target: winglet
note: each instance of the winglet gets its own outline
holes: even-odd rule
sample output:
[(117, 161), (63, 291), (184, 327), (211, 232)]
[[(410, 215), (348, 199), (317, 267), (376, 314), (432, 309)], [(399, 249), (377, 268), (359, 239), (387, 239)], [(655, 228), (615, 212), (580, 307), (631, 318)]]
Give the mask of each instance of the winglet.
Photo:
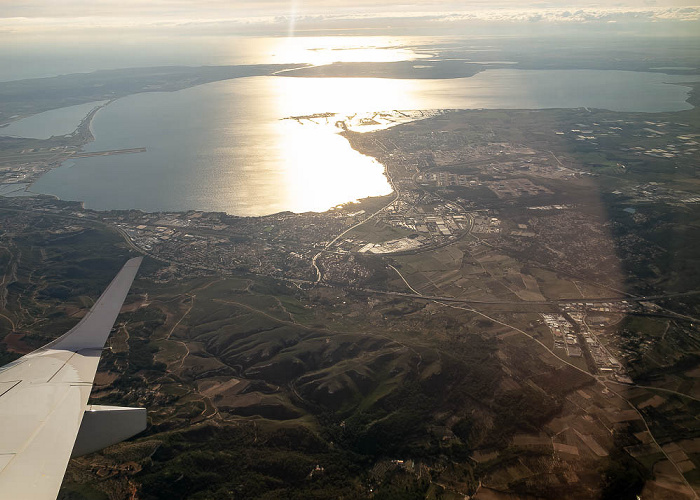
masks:
[(137, 257), (129, 260), (120, 271), (90, 310), (75, 327), (65, 334), (41, 349), (47, 349), (77, 351), (84, 349), (99, 349), (103, 348), (142, 261), (144, 257)]

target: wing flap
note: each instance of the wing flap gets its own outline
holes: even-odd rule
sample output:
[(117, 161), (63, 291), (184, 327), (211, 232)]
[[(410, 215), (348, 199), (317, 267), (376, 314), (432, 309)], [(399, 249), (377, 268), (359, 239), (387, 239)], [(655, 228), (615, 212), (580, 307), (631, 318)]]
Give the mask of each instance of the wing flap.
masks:
[(29, 384), (19, 384), (0, 398), (0, 453), (20, 453), (35, 436), (38, 430), (51, 416), (64, 399), (70, 390), (70, 386), (65, 385), (61, 386), (36, 386)]
[(2, 471), (9, 462), (14, 458), (14, 454), (0, 454), (0, 474)]
[(51, 412), (42, 419), (29, 436), (25, 435), (28, 429), (23, 429), (24, 441), (0, 474), (0, 490), (3, 498), (18, 500), (31, 500), (55, 498), (60, 487), (80, 423), (82, 412), (81, 399), (90, 395), (90, 386), (65, 386), (60, 398), (56, 403)]
[(72, 384), (92, 382), (102, 353), (102, 349), (82, 349), (74, 354), (50, 379), (48, 383), (68, 383)]
[[(55, 341), (2, 368), (0, 372), (0, 498), (16, 500), (55, 499), (57, 495), (80, 428), (103, 347), (125, 299), (140, 264), (141, 257), (128, 261), (89, 312), (73, 329)], [(141, 410), (144, 414), (137, 419), (133, 412), (129, 425), (123, 424), (122, 432), (134, 430), (145, 421), (145, 410)]]
[(74, 353), (70, 351), (36, 351), (24, 357), (24, 361), (7, 370), (0, 372), (0, 381), (20, 380), (30, 383), (47, 383), (64, 365), (73, 355)]

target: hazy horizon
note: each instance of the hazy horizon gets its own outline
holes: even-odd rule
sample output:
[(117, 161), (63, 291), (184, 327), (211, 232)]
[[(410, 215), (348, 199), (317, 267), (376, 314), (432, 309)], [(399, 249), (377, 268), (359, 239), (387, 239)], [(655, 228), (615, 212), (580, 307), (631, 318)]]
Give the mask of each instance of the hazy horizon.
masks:
[(567, 1), (525, 3), (507, 0), (496, 2), (385, 2), (380, 5), (364, 0), (345, 6), (340, 2), (305, 2), (301, 0), (227, 3), (214, 0), (199, 2), (190, 1), (126, 2), (107, 1), (98, 3), (70, 0), (59, 4), (25, 1), (5, 3), (0, 14), (0, 43), (11, 49), (0, 55), (0, 81), (116, 68), (173, 65), (249, 64), (262, 62), (246, 60), (239, 54), (248, 54), (257, 37), (285, 38), (292, 44), (309, 37), (327, 36), (392, 37), (421, 36), (513, 38), (556, 37), (585, 41), (609, 37), (614, 40), (641, 37), (697, 37), (700, 32), (700, 7), (684, 0), (611, 2)]

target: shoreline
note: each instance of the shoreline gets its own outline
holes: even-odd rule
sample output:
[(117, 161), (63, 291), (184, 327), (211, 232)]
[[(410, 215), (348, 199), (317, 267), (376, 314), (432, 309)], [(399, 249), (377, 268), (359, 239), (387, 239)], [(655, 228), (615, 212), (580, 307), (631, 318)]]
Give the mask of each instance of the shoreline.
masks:
[[(74, 131), (63, 136), (51, 136), (54, 137), (68, 137), (77, 141), (74, 146), (78, 152), (83, 150), (84, 146), (95, 140), (95, 136), (92, 130), (92, 122), (97, 113), (103, 108), (117, 99), (111, 99), (95, 107), (83, 117)], [(45, 193), (40, 193), (30, 190), (38, 180), (51, 171), (62, 166), (65, 162), (70, 160), (74, 153), (72, 153), (67, 157), (53, 166), (51, 165), (35, 179), (28, 183), (23, 192), (28, 194), (25, 196), (50, 196), (57, 200), (62, 200), (56, 195)], [(79, 200), (75, 201), (79, 201), (84, 209), (84, 202)]]
[[(361, 154), (365, 154), (353, 147), (352, 142), (348, 138), (348, 134), (358, 133), (363, 134), (385, 129), (422, 119), (430, 118), (440, 114), (459, 112), (480, 111), (475, 109), (454, 109), (420, 110), (413, 110), (405, 111), (393, 110), (389, 113), (381, 112), (370, 112), (362, 114), (368, 118), (368, 122), (378, 115), (384, 115), (393, 114), (394, 120), (380, 124), (361, 123), (348, 126), (347, 122), (358, 115), (346, 116), (334, 113), (316, 113), (308, 115), (284, 117), (280, 120), (292, 120), (300, 123), (307, 120), (337, 116), (346, 126), (336, 132), (346, 140), (350, 148)], [(222, 213), (234, 217), (243, 217), (258, 218), (287, 213), (300, 214), (312, 213), (319, 214), (327, 214), (334, 211), (335, 207), (344, 206), (359, 205), (368, 198), (374, 198), (394, 195), (395, 189), (386, 195), (362, 197), (335, 204), (323, 211), (312, 211), (297, 212), (290, 210), (285, 210), (257, 215), (241, 215), (222, 210), (211, 210), (199, 208), (185, 208), (173, 210), (150, 210), (139, 208), (125, 208), (121, 209), (95, 208), (89, 209), (103, 212), (109, 212), (115, 210), (137, 210), (144, 213), (184, 213), (188, 212), (215, 213)], [(92, 109), (81, 121), (77, 128), (71, 135), (77, 140), (76, 145), (79, 150), (97, 139), (92, 126), (94, 117), (100, 110), (118, 99), (114, 98)], [(612, 113), (633, 114), (647, 114), (651, 116), (666, 115), (674, 115), (680, 113), (692, 112), (698, 105), (695, 93), (700, 86), (697, 81), (686, 81), (684, 82), (667, 82), (671, 85), (684, 87), (688, 89), (685, 101), (690, 107), (686, 110), (655, 112), (631, 112), (607, 111)], [(387, 166), (375, 157), (369, 156), (382, 165), (382, 173), (387, 183), (391, 185)], [(33, 194), (46, 194), (44, 193), (34, 193), (31, 189), (42, 176), (57, 167), (52, 167), (42, 174), (27, 187), (26, 192)], [(400, 115), (406, 117), (406, 113), (415, 114), (404, 120), (396, 119)], [(541, 112), (557, 109), (577, 109), (575, 108), (542, 108)], [(493, 109), (494, 112), (509, 111), (505, 109)], [(58, 166), (63, 165), (70, 157), (61, 162)], [(363, 125), (369, 125), (366, 130), (362, 130)], [(49, 195), (58, 199), (62, 199), (55, 195)], [(75, 200), (85, 204), (85, 200)]]
[[(181, 214), (192, 212), (205, 214), (210, 213), (222, 213), (230, 217), (258, 219), (286, 214), (301, 216), (313, 214), (321, 215), (331, 213), (339, 209), (351, 206), (361, 206), (369, 200), (393, 196), (396, 192), (389, 175), (387, 166), (376, 158), (365, 154), (353, 147), (351, 142), (345, 134), (350, 133), (368, 133), (432, 117), (452, 110), (393, 110), (389, 112), (374, 112), (362, 113), (369, 116), (382, 114), (387, 117), (393, 113), (404, 118), (391, 121), (378, 128), (370, 126), (371, 130), (358, 130), (354, 127), (362, 127), (363, 123), (335, 131), (345, 140), (349, 148), (359, 154), (370, 158), (382, 167), (382, 174), (391, 191), (385, 194), (367, 196), (337, 203), (321, 211), (308, 210), (301, 212), (285, 210), (258, 215), (241, 215), (221, 210), (209, 210), (196, 208), (175, 210), (147, 210), (140, 208), (106, 209), (87, 207), (84, 200), (69, 200), (53, 194), (31, 191), (32, 186), (42, 177), (55, 168), (59, 168), (72, 159), (73, 155), (67, 158), (55, 167), (49, 169), (28, 185), (25, 191), (30, 196), (47, 196), (59, 201), (74, 203), (80, 203), (83, 209), (102, 213), (135, 211), (147, 214), (167, 213), (172, 214)], [(80, 151), (86, 145), (97, 140), (92, 128), (92, 121), (99, 111), (118, 99), (112, 99), (96, 107), (85, 116), (71, 136), (80, 138), (81, 142), (77, 145)], [(338, 113), (322, 113), (313, 115), (294, 117), (284, 117), (279, 120), (297, 120), (334, 116)], [(344, 122), (350, 118), (346, 116)]]

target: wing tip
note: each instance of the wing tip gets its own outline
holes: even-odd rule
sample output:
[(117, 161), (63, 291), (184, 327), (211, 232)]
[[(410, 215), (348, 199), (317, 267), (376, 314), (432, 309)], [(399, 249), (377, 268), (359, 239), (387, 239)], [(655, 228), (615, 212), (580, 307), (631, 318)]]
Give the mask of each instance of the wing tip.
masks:
[(65, 334), (35, 351), (31, 354), (49, 349), (59, 349), (77, 351), (83, 349), (101, 349), (104, 344), (129, 292), (144, 256), (140, 256), (128, 260), (80, 322)]
[(129, 259), (123, 267), (124, 268), (135, 267), (139, 267), (141, 264), (144, 258), (144, 256), (140, 256)]

